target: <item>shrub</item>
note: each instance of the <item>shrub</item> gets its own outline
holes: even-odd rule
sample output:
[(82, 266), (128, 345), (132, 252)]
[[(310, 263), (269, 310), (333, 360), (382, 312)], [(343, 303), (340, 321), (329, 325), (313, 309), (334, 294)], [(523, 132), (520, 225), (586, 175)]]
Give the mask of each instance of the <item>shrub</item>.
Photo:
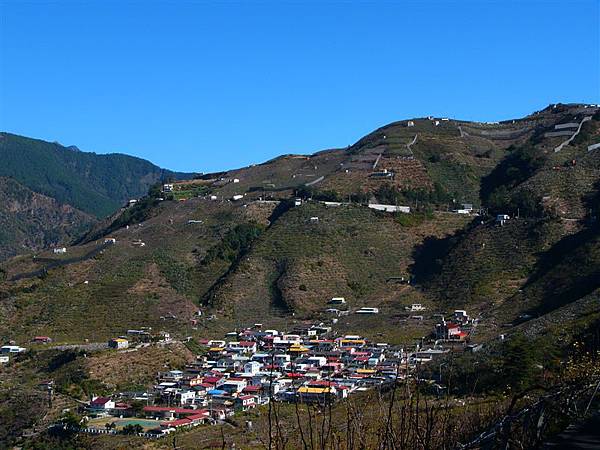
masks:
[(210, 249), (202, 262), (204, 266), (218, 259), (233, 262), (241, 255), (246, 253), (250, 249), (252, 242), (264, 231), (264, 226), (254, 223), (247, 223), (238, 225), (234, 229), (229, 230), (221, 242)]

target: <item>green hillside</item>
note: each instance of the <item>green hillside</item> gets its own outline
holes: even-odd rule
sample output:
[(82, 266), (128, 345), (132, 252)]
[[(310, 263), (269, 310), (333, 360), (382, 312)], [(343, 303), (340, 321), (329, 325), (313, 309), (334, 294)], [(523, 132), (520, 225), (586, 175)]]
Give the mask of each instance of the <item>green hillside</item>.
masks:
[[(140, 203), (99, 224), (63, 257), (14, 259), (3, 266), (8, 310), (16, 312), (6, 319), (2, 335), (51, 334), (65, 340), (105, 338), (127, 327), (152, 325), (187, 331), (197, 307), (216, 313), (220, 320), (202, 323), (208, 329), (220, 329), (254, 320), (322, 317), (327, 298), (338, 295), (346, 297), (352, 307), (381, 306), (385, 318), (376, 323), (352, 317), (346, 322), (401, 341), (417, 333), (412, 325), (399, 330), (395, 325), (410, 302), (423, 302), (440, 311), (464, 306), (476, 312), (492, 312), (501, 320), (509, 320), (528, 311), (557, 309), (595, 290), (595, 241), (589, 237), (589, 218), (598, 215), (597, 188), (600, 164), (597, 153), (586, 151), (588, 145), (599, 140), (599, 118), (589, 121), (583, 135), (557, 153), (553, 151), (563, 138), (544, 136), (555, 124), (583, 119), (578, 106), (545, 109), (521, 120), (487, 124), (451, 120), (421, 119), (393, 123), (373, 132), (348, 149), (326, 151), (307, 156), (286, 155), (258, 165), (205, 176), (197, 184), (217, 201), (193, 195), (164, 196), (155, 189)], [(508, 213), (512, 218), (503, 227), (495, 223), (493, 215), (468, 216), (450, 212), (461, 200), (479, 204), (492, 213)], [(584, 262), (587, 270), (560, 281), (561, 271), (555, 270), (558, 249), (568, 246), (570, 268)], [(370, 200), (411, 205), (411, 214), (380, 213), (366, 207)], [(105, 235), (117, 238), (118, 245), (99, 251)], [(319, 199), (352, 201), (337, 207), (323, 205)], [(313, 199), (293, 208), (290, 201), (295, 195)], [(374, 169), (394, 172), (394, 177), (373, 178)], [(392, 281), (410, 275), (416, 283), (409, 286)], [(564, 285), (559, 291), (562, 304), (550, 290), (561, 281)], [(93, 334), (82, 330), (81, 323), (96, 323)], [(420, 333), (431, 328), (430, 323), (423, 323)], [(409, 137), (418, 138), (408, 150)], [(48, 321), (30, 320), (41, 315)], [(133, 307), (139, 314), (126, 314)], [(236, 193), (242, 200), (230, 201)]]
[(0, 133), (0, 153), (2, 160), (0, 167), (0, 176), (12, 177), (31, 190), (56, 199), (60, 204), (67, 204), (97, 217), (103, 217), (112, 213), (130, 199), (139, 197), (145, 194), (151, 185), (163, 179), (191, 177), (191, 174), (181, 174), (162, 169), (145, 160), (121, 154), (100, 155), (93, 153), (83, 152), (57, 144), (7, 133)]

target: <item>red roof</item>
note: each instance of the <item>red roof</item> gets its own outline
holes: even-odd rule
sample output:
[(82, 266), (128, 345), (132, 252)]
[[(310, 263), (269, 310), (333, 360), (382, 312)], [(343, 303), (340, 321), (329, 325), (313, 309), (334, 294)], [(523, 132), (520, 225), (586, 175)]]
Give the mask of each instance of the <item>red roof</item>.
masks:
[(110, 397), (97, 397), (96, 399), (92, 400), (90, 404), (93, 405), (104, 405), (108, 402), (112, 400), (111, 399)]
[(241, 341), (240, 343), (239, 341), (239, 346), (244, 347), (252, 347), (256, 345), (256, 343), (251, 341)]
[(292, 378), (300, 378), (304, 377), (304, 374), (300, 373), (296, 373), (290, 372), (292, 373), (287, 373), (286, 376)]
[(250, 395), (243, 395), (238, 397), (239, 400), (245, 400), (254, 399), (254, 396)]
[(309, 386), (330, 386), (337, 387), (337, 383), (333, 381), (327, 380), (314, 380), (309, 382)]
[(261, 390), (262, 390), (262, 386), (254, 385), (250, 385), (252, 386), (246, 386), (243, 390), (243, 392), (257, 392)]
[(447, 325), (446, 325), (448, 329), (460, 328), (458, 324), (451, 323), (447, 323)]
[(214, 377), (205, 377), (203, 381), (205, 382), (203, 383), (208, 383), (213, 384), (217, 383), (221, 378), (222, 377), (216, 377), (212, 376)]
[(186, 425), (191, 424), (191, 420), (187, 419), (188, 418), (184, 418), (182, 419), (178, 419), (171, 421), (167, 421), (161, 422), (161, 426), (170, 427), (174, 427)]

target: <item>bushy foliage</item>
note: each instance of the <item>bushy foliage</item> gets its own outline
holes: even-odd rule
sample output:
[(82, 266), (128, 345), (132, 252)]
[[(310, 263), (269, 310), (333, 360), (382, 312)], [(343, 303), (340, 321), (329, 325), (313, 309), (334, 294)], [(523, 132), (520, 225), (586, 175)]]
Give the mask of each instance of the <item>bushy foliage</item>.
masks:
[(387, 183), (380, 186), (375, 193), (375, 197), (382, 203), (389, 204), (411, 204), (420, 203), (425, 206), (432, 205), (438, 205), (447, 204), (452, 201), (453, 197), (438, 183), (434, 183), (433, 188), (429, 190), (425, 189), (407, 189), (399, 190), (393, 185)]
[(138, 434), (143, 432), (143, 429), (141, 425), (137, 424), (130, 424), (123, 427), (123, 433), (129, 435), (133, 435)]
[(433, 211), (429, 209), (430, 210), (420, 211), (414, 212), (410, 214), (401, 213), (397, 213), (395, 217), (396, 222), (400, 224), (401, 226), (409, 228), (418, 226), (429, 220), (431, 220), (434, 218)]
[(296, 189), (296, 196), (303, 198), (311, 198), (315, 200), (322, 201), (327, 201), (338, 202), (344, 200), (339, 193), (333, 190), (320, 190), (309, 187), (304, 186)]
[(249, 250), (252, 243), (264, 230), (264, 226), (254, 223), (246, 223), (235, 226), (233, 229), (229, 230), (220, 243), (210, 248), (202, 262), (205, 266), (217, 259), (219, 259), (233, 263), (240, 255), (245, 253)]

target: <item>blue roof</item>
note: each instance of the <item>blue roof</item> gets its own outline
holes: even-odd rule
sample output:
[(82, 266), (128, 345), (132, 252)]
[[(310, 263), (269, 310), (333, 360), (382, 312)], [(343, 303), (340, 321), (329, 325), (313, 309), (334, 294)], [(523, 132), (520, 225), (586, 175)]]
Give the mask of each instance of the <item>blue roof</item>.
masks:
[(221, 395), (226, 393), (227, 392), (223, 390), (213, 389), (208, 391), (207, 394), (212, 395)]

